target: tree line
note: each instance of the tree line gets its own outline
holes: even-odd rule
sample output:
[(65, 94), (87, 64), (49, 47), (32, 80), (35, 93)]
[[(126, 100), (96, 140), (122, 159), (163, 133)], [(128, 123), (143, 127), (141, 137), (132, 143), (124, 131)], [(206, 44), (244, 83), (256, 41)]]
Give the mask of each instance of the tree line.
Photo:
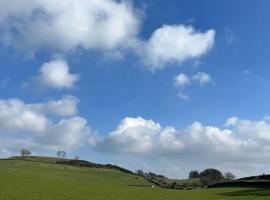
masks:
[[(20, 150), (20, 156), (23, 160), (24, 159), (27, 157), (31, 156), (31, 151), (27, 149), (25, 149), (24, 148)], [(59, 150), (56, 152), (56, 157), (60, 159), (62, 159), (66, 158), (67, 153), (65, 152), (67, 151)], [(80, 157), (79, 156), (75, 156), (74, 159), (76, 160), (80, 160)]]
[(179, 180), (173, 180), (173, 182), (169, 179), (162, 175), (156, 174), (152, 172), (145, 172), (142, 170), (137, 170), (136, 173), (138, 175), (145, 178), (150, 181), (162, 187), (173, 188), (191, 188), (206, 187), (213, 184), (227, 182), (233, 181), (237, 178), (230, 172), (229, 172), (222, 174), (219, 170), (210, 168), (205, 170), (201, 172), (199, 172), (196, 170), (191, 170), (188, 176), (189, 179), (183, 181)]

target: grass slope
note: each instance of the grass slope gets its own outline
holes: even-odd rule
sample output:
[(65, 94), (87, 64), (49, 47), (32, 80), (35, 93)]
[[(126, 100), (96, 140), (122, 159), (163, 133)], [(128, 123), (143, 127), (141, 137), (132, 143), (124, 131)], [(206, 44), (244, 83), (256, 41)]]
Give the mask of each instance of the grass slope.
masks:
[(0, 199), (3, 200), (186, 200), (222, 200), (230, 199), (241, 200), (256, 199), (263, 200), (270, 199), (270, 189), (243, 189), (239, 188), (235, 189), (230, 188), (222, 189), (211, 189), (186, 191), (180, 190), (171, 190), (156, 188), (151, 188), (151, 184), (141, 178), (115, 170), (111, 170), (90, 168), (84, 168), (52, 164), (47, 162), (45, 163), (34, 161), (23, 161), (14, 159), (12, 160), (0, 160)]
[(193, 186), (195, 183), (195, 185), (199, 185), (200, 181), (200, 179), (198, 178), (194, 178), (192, 179), (184, 179), (180, 180), (176, 179), (159, 179), (162, 181), (168, 184), (172, 184), (175, 183), (180, 186), (183, 185), (189, 186)]

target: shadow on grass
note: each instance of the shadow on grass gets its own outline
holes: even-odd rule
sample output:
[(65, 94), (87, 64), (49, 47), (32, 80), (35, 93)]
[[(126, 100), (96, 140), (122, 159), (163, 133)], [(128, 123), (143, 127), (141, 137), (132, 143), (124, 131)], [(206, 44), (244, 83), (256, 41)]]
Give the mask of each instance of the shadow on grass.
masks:
[(133, 187), (153, 187), (151, 185), (147, 185), (137, 184), (131, 184), (126, 186)]
[(243, 196), (270, 196), (270, 192), (269, 188), (267, 189), (268, 188), (265, 188), (261, 189), (248, 189), (242, 190), (231, 192), (218, 193), (217, 195), (222, 196), (230, 197)]

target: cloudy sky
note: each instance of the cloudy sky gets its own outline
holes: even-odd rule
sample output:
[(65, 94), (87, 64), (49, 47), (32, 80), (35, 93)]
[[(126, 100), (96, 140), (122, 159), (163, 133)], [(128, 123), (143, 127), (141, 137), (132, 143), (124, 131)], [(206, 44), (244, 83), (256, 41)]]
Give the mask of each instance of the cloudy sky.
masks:
[(231, 171), (239, 177), (264, 173), (269, 173), (270, 158), (270, 67), (270, 45), (269, 34), (270, 2), (266, 0), (229, 0), (225, 1), (207, 0), (200, 2), (196, 0), (121, 0), (1, 0), (0, 6), (0, 157), (17, 155), (21, 148), (27, 148), (35, 155), (55, 155), (56, 150), (65, 150), (70, 158), (78, 155), (83, 159), (101, 163), (114, 163), (133, 170), (138, 169), (149, 170), (172, 177), (185, 178), (190, 170), (202, 170), (209, 167), (216, 167), (224, 172)]

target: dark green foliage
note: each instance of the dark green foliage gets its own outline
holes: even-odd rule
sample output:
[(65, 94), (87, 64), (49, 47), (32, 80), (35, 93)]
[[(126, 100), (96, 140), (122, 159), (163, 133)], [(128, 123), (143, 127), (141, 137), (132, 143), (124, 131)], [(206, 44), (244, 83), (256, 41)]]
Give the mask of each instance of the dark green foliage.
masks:
[(232, 181), (236, 179), (236, 176), (230, 172), (226, 172), (228, 173), (224, 173), (224, 179), (228, 181)]
[(200, 176), (199, 172), (195, 170), (196, 171), (191, 171), (189, 174), (189, 179), (196, 178), (200, 178)]
[(83, 160), (59, 160), (55, 162), (58, 164), (67, 165), (81, 167), (98, 168), (108, 169), (112, 169), (120, 171), (126, 173), (131, 174), (135, 174), (131, 171), (118, 166), (109, 164), (105, 164), (105, 165), (93, 163)]
[(143, 170), (138, 170), (136, 171), (137, 175), (147, 178), (153, 178), (151, 179), (156, 178), (163, 178), (161, 179), (166, 178), (165, 176), (158, 174), (156, 174), (152, 172), (143, 172)]
[(247, 177), (243, 178), (237, 180), (255, 181), (259, 180), (264, 181), (270, 181), (270, 175), (268, 175), (262, 174), (264, 175), (256, 176)]
[(223, 182), (224, 178), (222, 174), (219, 170), (215, 169), (208, 169), (204, 170), (204, 171), (200, 173), (200, 178), (201, 184), (206, 186), (211, 185), (218, 183), (219, 183)]

